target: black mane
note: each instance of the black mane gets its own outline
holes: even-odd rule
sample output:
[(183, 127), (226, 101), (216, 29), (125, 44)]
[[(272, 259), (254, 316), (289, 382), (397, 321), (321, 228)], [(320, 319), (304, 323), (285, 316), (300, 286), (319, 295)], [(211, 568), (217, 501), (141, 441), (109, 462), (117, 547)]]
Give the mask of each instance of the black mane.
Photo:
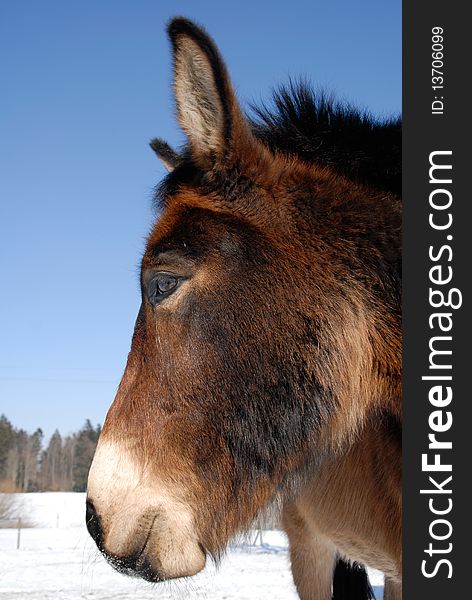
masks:
[(306, 84), (290, 82), (289, 86), (282, 86), (273, 93), (273, 108), (266, 105), (251, 107), (254, 116), (250, 117), (251, 125), (256, 136), (272, 150), (288, 154), (293, 154), (308, 162), (331, 166), (338, 172), (352, 179), (401, 195), (401, 119), (397, 118), (383, 121), (376, 119), (366, 111), (361, 111), (348, 104), (337, 102), (323, 92), (317, 93)]

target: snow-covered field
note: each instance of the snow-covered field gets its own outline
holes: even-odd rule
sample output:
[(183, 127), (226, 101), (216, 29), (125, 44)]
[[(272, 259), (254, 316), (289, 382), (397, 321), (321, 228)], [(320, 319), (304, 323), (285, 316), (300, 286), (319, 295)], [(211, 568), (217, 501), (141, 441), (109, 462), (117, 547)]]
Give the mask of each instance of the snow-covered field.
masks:
[[(17, 513), (37, 526), (21, 530), (20, 550), (16, 550), (18, 532), (14, 529), (0, 529), (0, 596), (2, 600), (31, 599), (72, 600), (76, 599), (113, 600), (147, 599), (178, 600), (231, 600), (294, 600), (298, 598), (291, 578), (286, 537), (280, 531), (263, 531), (263, 544), (241, 543), (232, 545), (221, 565), (217, 569), (210, 563), (202, 573), (189, 580), (158, 584), (150, 584), (138, 579), (128, 578), (115, 572), (97, 551), (85, 528), (84, 521), (84, 494), (63, 493), (17, 494)], [(377, 597), (381, 598), (382, 575), (372, 571), (370, 575)]]

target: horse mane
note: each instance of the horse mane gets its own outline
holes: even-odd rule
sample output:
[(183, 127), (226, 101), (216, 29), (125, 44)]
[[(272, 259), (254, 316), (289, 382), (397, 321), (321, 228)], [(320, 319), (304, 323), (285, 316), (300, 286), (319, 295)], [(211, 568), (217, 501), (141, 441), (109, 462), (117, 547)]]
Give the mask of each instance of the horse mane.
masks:
[(367, 111), (357, 109), (353, 105), (337, 101), (325, 92), (313, 90), (307, 83), (290, 81), (288, 85), (281, 86), (273, 92), (272, 105), (252, 105), (249, 120), (255, 135), (272, 151), (296, 156), (306, 162), (330, 166), (339, 173), (351, 179), (401, 195), (401, 117), (380, 120)]

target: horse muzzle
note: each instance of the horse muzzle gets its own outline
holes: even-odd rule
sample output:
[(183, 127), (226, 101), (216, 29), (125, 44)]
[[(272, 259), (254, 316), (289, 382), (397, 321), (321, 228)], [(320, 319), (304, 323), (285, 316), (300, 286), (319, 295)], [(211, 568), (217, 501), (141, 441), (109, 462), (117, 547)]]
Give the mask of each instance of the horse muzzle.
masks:
[(128, 575), (140, 577), (152, 582), (195, 575), (204, 568), (206, 560), (205, 553), (198, 539), (191, 509), (185, 502), (179, 500), (177, 490), (172, 490), (150, 477), (132, 462), (123, 450), (119, 452), (108, 444), (99, 444), (89, 475), (86, 509), (86, 523), (88, 531), (102, 553), (115, 569)]

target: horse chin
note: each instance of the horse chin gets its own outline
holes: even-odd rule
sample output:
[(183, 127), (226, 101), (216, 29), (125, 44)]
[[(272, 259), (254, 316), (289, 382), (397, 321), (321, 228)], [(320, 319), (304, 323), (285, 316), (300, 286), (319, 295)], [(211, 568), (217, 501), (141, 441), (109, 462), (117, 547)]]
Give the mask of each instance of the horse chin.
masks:
[[(130, 535), (124, 535), (127, 525), (118, 523), (110, 529), (109, 534), (100, 549), (112, 566), (121, 573), (135, 577), (140, 577), (148, 581), (155, 582), (195, 575), (205, 567), (206, 557), (201, 545), (197, 540), (187, 532), (174, 529), (169, 531), (174, 522), (159, 510), (152, 516), (148, 514), (142, 517), (140, 527)], [(147, 523), (147, 528), (142, 527)]]
[(137, 567), (136, 574), (141, 577), (149, 581), (160, 581), (193, 576), (200, 572), (205, 567), (206, 557), (199, 544), (191, 543), (182, 551), (177, 552), (169, 551), (168, 547), (164, 552), (159, 540), (154, 540), (151, 536), (145, 549), (138, 562)]

